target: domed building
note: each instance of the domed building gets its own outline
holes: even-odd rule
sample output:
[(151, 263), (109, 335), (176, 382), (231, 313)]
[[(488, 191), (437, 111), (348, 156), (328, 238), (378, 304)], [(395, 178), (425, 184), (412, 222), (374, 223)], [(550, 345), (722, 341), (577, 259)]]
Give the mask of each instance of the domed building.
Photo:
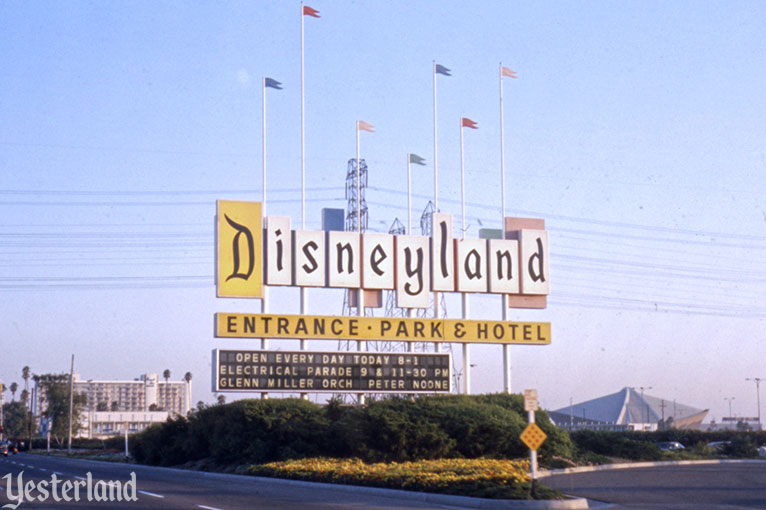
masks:
[(557, 426), (570, 430), (630, 430), (653, 431), (659, 428), (700, 429), (702, 422), (709, 411), (678, 403), (673, 400), (641, 394), (636, 388), (626, 387), (616, 393), (572, 405), (548, 413)]

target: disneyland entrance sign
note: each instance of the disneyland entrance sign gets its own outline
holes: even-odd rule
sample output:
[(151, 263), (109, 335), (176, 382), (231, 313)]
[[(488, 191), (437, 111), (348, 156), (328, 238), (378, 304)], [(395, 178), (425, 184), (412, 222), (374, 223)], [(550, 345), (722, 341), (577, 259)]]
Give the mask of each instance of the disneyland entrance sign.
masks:
[(537, 308), (545, 308), (545, 298), (550, 291), (548, 234), (542, 221), (506, 218), (505, 239), (452, 239), (452, 215), (437, 212), (432, 215), (432, 237), (337, 231), (292, 230), (289, 217), (267, 216), (263, 222), (261, 204), (257, 202), (239, 202), (218, 200), (216, 221), (217, 253), (216, 287), (218, 297), (261, 297), (263, 284), (275, 286), (322, 287), (373, 290), (395, 290), (396, 306), (404, 308), (428, 308), (431, 292), (491, 293), (508, 295), (510, 305)]
[(224, 313), (215, 313), (215, 336), (220, 338), (325, 339), (375, 340), (390, 341), (480, 343), (537, 345), (550, 345), (551, 332), (550, 323), (455, 319), (442, 319), (344, 316), (324, 316)]
[(212, 353), (213, 361), (213, 392), (260, 391), (314, 392), (425, 393), (451, 392), (451, 354), (346, 352), (266, 351), (214, 349)]

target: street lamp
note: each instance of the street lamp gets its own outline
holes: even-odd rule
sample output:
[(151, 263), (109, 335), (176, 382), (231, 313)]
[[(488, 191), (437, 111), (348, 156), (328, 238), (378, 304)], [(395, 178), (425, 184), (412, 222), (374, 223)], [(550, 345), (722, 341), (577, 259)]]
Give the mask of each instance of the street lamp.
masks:
[(756, 377), (757, 378), (746, 378), (746, 381), (753, 381), (756, 383), (757, 397), (757, 412), (759, 428), (761, 428), (761, 420), (760, 403), (759, 386), (761, 381), (765, 380), (764, 378), (760, 378)]
[(644, 390), (650, 390), (653, 388), (651, 387), (645, 387), (641, 386), (637, 388), (640, 390), (641, 397), (644, 402), (644, 404), (646, 408), (646, 423), (650, 422), (649, 421), (649, 407), (648, 403), (644, 398)]
[(728, 401), (729, 409), (729, 417), (733, 417), (732, 410), (732, 401), (736, 398), (734, 397), (724, 397), (724, 400)]

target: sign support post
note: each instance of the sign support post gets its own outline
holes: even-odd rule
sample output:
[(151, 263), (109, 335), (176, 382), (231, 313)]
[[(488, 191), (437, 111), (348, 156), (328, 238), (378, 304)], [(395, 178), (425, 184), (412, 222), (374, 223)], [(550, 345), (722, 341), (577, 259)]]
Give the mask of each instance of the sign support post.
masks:
[(525, 444), (530, 448), (530, 470), (531, 486), (530, 490), (533, 498), (536, 493), (537, 473), (538, 469), (537, 460), (537, 450), (545, 440), (547, 436), (535, 423), (535, 412), (538, 408), (537, 390), (533, 389), (528, 389), (524, 391), (524, 407), (528, 414), (528, 426), (525, 428), (520, 437)]

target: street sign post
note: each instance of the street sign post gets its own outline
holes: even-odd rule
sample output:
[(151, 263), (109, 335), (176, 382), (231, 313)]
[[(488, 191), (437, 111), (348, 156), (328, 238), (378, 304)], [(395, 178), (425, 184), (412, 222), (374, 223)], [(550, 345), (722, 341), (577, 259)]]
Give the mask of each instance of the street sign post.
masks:
[(528, 389), (524, 391), (525, 409), (528, 413), (528, 418), (529, 424), (524, 430), (520, 436), (521, 440), (530, 448), (530, 466), (532, 485), (532, 494), (536, 491), (537, 468), (537, 450), (548, 436), (535, 424), (535, 412), (538, 408), (537, 393), (537, 389)]

